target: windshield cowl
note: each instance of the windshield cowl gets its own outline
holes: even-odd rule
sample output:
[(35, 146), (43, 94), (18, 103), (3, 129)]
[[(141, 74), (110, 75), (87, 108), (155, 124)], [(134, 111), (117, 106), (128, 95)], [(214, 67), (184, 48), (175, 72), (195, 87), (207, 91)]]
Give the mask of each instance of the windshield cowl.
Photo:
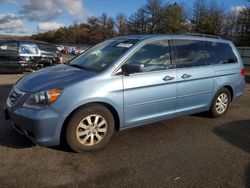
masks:
[(66, 65), (74, 67), (88, 71), (95, 71), (90, 69), (77, 64), (68, 64)]

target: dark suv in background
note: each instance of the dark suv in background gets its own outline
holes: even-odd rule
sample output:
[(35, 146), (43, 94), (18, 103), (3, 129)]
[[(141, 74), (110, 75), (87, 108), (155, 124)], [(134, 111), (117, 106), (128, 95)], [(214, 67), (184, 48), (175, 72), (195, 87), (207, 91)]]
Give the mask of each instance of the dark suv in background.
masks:
[(0, 72), (4, 73), (11, 72), (21, 72), (37, 70), (48, 66), (52, 66), (56, 64), (62, 63), (62, 59), (61, 54), (57, 49), (55, 45), (45, 42), (40, 41), (22, 40), (18, 40), (8, 39), (6, 40), (0, 40)]

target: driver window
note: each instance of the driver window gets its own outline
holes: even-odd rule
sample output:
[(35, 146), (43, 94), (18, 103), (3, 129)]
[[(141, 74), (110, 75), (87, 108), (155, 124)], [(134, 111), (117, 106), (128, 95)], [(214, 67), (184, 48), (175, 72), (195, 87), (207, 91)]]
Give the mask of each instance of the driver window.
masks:
[(166, 70), (171, 68), (170, 52), (169, 47), (168, 40), (161, 40), (157, 41), (150, 42), (148, 43), (143, 46), (130, 57), (127, 62), (129, 64), (142, 64), (144, 65), (143, 72), (148, 72), (162, 70)]

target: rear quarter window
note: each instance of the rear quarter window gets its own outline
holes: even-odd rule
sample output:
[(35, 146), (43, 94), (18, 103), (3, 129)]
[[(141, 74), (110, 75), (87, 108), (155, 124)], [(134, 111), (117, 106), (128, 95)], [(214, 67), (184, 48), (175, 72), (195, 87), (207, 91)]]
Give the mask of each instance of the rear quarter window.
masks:
[(227, 43), (217, 42), (206, 42), (205, 49), (205, 55), (208, 63), (211, 64), (224, 64), (233, 63), (237, 63), (237, 58), (234, 53), (231, 46)]

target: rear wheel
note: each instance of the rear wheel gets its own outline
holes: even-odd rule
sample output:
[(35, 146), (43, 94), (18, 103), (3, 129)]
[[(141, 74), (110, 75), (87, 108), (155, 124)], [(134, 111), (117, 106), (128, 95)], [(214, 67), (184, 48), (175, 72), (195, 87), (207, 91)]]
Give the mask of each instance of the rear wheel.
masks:
[(108, 143), (112, 136), (114, 131), (114, 119), (112, 113), (103, 105), (96, 104), (94, 105), (88, 106), (78, 111), (74, 114), (69, 122), (66, 132), (66, 138), (69, 145), (74, 151), (79, 152), (90, 151), (99, 149), (103, 147)]
[(219, 117), (225, 114), (228, 110), (231, 100), (231, 95), (230, 91), (226, 88), (223, 87), (223, 88), (218, 91), (213, 100), (213, 102), (210, 109), (210, 114), (214, 117)]

